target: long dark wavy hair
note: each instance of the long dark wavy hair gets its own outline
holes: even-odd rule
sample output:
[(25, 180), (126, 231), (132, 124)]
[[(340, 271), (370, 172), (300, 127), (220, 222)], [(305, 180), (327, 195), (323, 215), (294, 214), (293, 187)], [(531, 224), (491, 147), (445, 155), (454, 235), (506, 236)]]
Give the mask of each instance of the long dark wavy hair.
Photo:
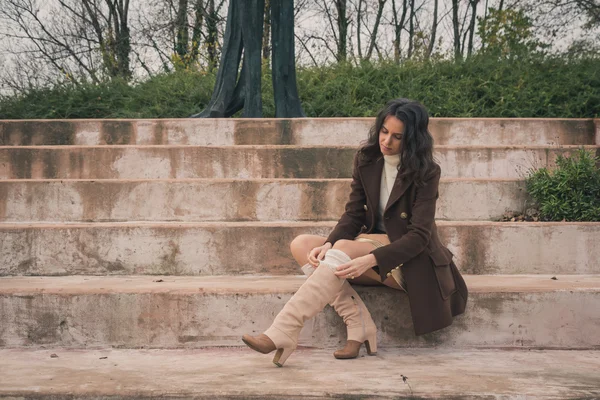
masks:
[(420, 102), (404, 98), (397, 98), (389, 101), (377, 115), (375, 123), (370, 129), (368, 138), (359, 149), (359, 162), (363, 164), (373, 162), (383, 156), (379, 143), (379, 134), (387, 116), (394, 116), (403, 122), (404, 130), (401, 142), (399, 173), (403, 177), (413, 178), (416, 186), (423, 186), (427, 176), (436, 166), (433, 156), (433, 148), (434, 140), (428, 129), (429, 115), (427, 110)]

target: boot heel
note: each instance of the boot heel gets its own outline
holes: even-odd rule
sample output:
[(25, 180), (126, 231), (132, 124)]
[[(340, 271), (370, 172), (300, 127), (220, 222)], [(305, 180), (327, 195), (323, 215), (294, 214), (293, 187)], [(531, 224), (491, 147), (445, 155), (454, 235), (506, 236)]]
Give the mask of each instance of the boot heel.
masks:
[(281, 349), (277, 349), (277, 351), (273, 359), (273, 363), (279, 367), (282, 367), (289, 356), (293, 353), (294, 349), (295, 348), (279, 348)]
[(377, 351), (377, 340), (376, 335), (373, 335), (370, 337), (364, 342), (368, 355), (376, 355)]

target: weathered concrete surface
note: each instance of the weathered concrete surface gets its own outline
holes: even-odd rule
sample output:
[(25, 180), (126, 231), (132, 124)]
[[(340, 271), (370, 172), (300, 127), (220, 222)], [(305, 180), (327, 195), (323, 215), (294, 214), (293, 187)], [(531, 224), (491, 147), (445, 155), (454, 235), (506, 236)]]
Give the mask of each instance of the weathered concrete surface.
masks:
[[(232, 146), (210, 147), (184, 146), (31, 146), (17, 147), (5, 146), (0, 148), (0, 179), (112, 179), (223, 178), (351, 178), (352, 161), (357, 148), (351, 146), (328, 147), (322, 146), (303, 147), (295, 146)], [(553, 166), (558, 154), (568, 155), (579, 146), (545, 147), (511, 146), (488, 147), (466, 146), (436, 146), (435, 155), (441, 165), (443, 177), (450, 178), (523, 178), (531, 168)], [(590, 150), (600, 152), (600, 146), (585, 146)]]
[[(0, 350), (0, 368), (5, 371), (0, 389), (0, 399), (11, 395), (16, 398), (89, 399), (107, 398), (116, 399), (169, 398), (221, 399), (362, 399), (507, 399), (597, 399), (600, 395), (600, 352), (587, 350), (464, 350), (442, 349), (381, 349), (376, 357), (363, 356), (353, 361), (336, 361), (328, 350), (298, 349), (282, 369), (270, 363), (271, 356), (258, 354), (246, 348), (232, 348), (185, 350), (118, 350), (114, 349), (70, 350), (57, 348), (44, 350)], [(405, 384), (402, 375), (408, 379)]]
[[(264, 274), (273, 275), (298, 273), (298, 267), (291, 257), (289, 244), (295, 236), (305, 233), (327, 236), (336, 223), (330, 222), (301, 222), (270, 223), (264, 222), (160, 223), (26, 224), (0, 224), (0, 275), (135, 274), (214, 275)], [(557, 273), (561, 274), (600, 273), (599, 223), (522, 223), (454, 222), (437, 221), (441, 239), (456, 256), (456, 264), (464, 273), (481, 274)]]
[[(186, 145), (290, 144), (297, 145), (357, 145), (366, 138), (375, 118), (303, 118), (299, 119), (155, 119), (133, 120), (8, 120), (0, 121), (0, 145), (109, 145), (116, 144), (159, 145), (163, 144)], [(596, 120), (588, 119), (499, 118), (430, 118), (430, 129), (437, 145), (516, 145), (526, 143), (532, 145), (571, 145), (600, 144), (594, 141)]]
[[(0, 277), (0, 343), (5, 347), (36, 346), (44, 345), (81, 347), (94, 346), (171, 348), (238, 344), (242, 333), (260, 333), (270, 325), (274, 317), (304, 280), (304, 276), (267, 277), (160, 277), (129, 276), (123, 277), (94, 277), (71, 276), (67, 277)], [(551, 279), (552, 275), (465, 275), (465, 281), (470, 291), (467, 309), (450, 327), (418, 337), (414, 335), (407, 296), (404, 292), (380, 287), (359, 287), (359, 291), (378, 326), (378, 338), (382, 345), (408, 347), (447, 346), (485, 347), (496, 346), (575, 348), (600, 348), (600, 275), (556, 275), (556, 280)], [(345, 338), (342, 320), (328, 307), (324, 313), (320, 313), (303, 331), (301, 344), (329, 348), (338, 346)]]
[[(13, 180), (0, 180), (0, 221), (7, 222), (159, 221), (305, 221), (336, 220), (342, 215), (350, 190), (350, 180), (280, 180), (276, 179), (238, 180), (190, 180), (183, 180)], [(500, 219), (505, 211), (524, 211), (528, 201), (524, 181), (519, 180), (445, 179), (440, 182), (440, 193), (436, 218), (443, 220), (481, 220)]]

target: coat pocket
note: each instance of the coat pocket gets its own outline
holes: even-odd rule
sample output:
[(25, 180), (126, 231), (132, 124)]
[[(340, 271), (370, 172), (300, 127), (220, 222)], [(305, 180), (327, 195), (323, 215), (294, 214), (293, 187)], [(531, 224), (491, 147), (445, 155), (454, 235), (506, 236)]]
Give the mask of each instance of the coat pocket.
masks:
[(451, 296), (457, 289), (452, 271), (450, 267), (451, 259), (446, 254), (443, 249), (439, 249), (432, 252), (429, 255), (432, 262), (438, 284), (442, 298), (445, 300)]

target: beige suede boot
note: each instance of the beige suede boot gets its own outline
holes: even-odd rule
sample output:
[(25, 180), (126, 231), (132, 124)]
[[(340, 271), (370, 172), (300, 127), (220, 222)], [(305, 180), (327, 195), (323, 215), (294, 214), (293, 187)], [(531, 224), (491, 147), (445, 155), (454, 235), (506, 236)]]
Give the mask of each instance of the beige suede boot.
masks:
[[(348, 281), (345, 281), (336, 297), (329, 303), (342, 318), (347, 327), (347, 342), (344, 348), (334, 352), (334, 357), (338, 359), (352, 359), (358, 357), (361, 345), (364, 343), (369, 355), (375, 355), (377, 351), (377, 340), (376, 336), (377, 330), (376, 326), (365, 304)], [(301, 267), (305, 275), (309, 276), (317, 269), (308, 263)]]
[(266, 353), (277, 350), (273, 360), (274, 364), (281, 367), (292, 352), (296, 349), (298, 336), (306, 320), (315, 316), (336, 296), (345, 280), (337, 277), (334, 273), (337, 266), (350, 261), (349, 257), (341, 251), (333, 249), (327, 252), (325, 259), (321, 261), (319, 268), (307, 279), (276, 317), (270, 328), (261, 335), (256, 336), (244, 335), (242, 339), (249, 347), (262, 353)]

